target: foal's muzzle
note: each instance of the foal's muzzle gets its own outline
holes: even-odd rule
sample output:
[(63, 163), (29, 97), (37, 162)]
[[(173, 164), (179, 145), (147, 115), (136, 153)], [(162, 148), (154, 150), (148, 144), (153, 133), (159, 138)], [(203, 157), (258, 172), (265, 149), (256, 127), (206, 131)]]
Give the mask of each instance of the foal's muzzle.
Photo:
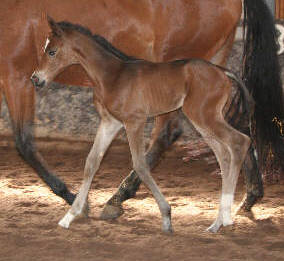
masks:
[(45, 80), (40, 81), (39, 77), (34, 73), (31, 77), (31, 80), (34, 86), (38, 88), (40, 88), (44, 86), (45, 84)]

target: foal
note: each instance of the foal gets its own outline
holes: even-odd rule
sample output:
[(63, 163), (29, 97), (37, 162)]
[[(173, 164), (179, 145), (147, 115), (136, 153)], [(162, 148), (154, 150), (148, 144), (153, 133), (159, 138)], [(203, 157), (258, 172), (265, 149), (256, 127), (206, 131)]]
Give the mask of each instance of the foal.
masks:
[[(83, 183), (71, 208), (59, 222), (60, 226), (67, 228), (77, 215), (81, 214), (86, 203), (89, 189), (94, 176), (108, 147), (120, 129), (124, 127), (126, 131), (131, 152), (134, 169), (145, 184), (151, 191), (160, 209), (163, 223), (162, 227), (165, 232), (171, 232), (171, 208), (151, 176), (144, 155), (143, 135), (144, 127), (147, 117), (160, 115), (181, 108), (184, 113), (202, 135), (214, 152), (220, 166), (223, 180), (221, 200), (218, 215), (214, 223), (208, 228), (215, 233), (220, 227), (232, 224), (231, 209), (238, 175), (250, 144), (249, 138), (231, 127), (224, 119), (222, 111), (231, 91), (231, 83), (223, 69), (201, 60), (182, 60), (166, 63), (154, 63), (143, 60), (124, 61), (118, 58), (116, 49), (105, 40), (98, 42), (86, 28), (65, 22), (57, 23), (49, 17), (48, 22), (52, 31), (39, 67), (34, 73), (31, 78), (35, 86), (43, 87), (68, 66), (72, 64), (80, 64), (86, 71), (96, 87), (94, 93), (94, 103), (101, 117), (101, 122), (92, 148), (86, 160)], [(247, 93), (244, 89), (247, 98)]]

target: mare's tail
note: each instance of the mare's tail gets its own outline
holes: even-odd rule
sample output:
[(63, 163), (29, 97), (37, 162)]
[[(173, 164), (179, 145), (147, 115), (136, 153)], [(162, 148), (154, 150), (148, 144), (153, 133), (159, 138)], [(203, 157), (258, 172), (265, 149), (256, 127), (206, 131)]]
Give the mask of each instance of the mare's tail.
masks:
[(282, 137), (282, 121), (284, 117), (283, 101), (282, 96), (282, 84), (280, 74), (280, 68), (277, 55), (277, 49), (275, 28), (274, 19), (268, 7), (263, 0), (244, 0), (244, 28), (245, 42), (243, 58), (243, 79), (251, 94), (255, 101), (255, 108), (252, 120), (252, 124), (253, 130), (252, 137), (256, 146), (260, 170), (272, 173), (274, 169), (280, 168), (284, 169), (284, 145)]

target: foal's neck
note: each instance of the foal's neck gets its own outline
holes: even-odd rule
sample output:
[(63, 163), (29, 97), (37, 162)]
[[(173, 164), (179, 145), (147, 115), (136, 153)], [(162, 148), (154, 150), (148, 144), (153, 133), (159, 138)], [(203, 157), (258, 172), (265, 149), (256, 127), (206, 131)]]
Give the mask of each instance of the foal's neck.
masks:
[(75, 52), (77, 52), (80, 63), (86, 71), (90, 78), (95, 83), (96, 87), (104, 88), (107, 86), (106, 82), (110, 82), (113, 77), (117, 74), (124, 62), (106, 50), (100, 44), (96, 42), (92, 39), (88, 37), (84, 36), (84, 41), (78, 42), (78, 47), (75, 48)]

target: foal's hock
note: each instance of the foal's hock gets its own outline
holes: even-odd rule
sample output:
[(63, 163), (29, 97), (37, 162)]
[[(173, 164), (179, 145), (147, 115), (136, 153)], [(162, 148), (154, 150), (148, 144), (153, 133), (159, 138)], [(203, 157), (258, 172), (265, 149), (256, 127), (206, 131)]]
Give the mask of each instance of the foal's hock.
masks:
[[(126, 131), (131, 152), (134, 169), (145, 184), (151, 191), (159, 207), (162, 217), (164, 232), (171, 232), (171, 208), (151, 176), (144, 155), (143, 131), (147, 117), (160, 115), (180, 108), (204, 138), (215, 154), (221, 169), (222, 177), (222, 193), (218, 216), (213, 224), (208, 228), (215, 233), (220, 227), (232, 224), (231, 210), (237, 179), (250, 143), (249, 138), (230, 126), (224, 119), (222, 111), (231, 92), (231, 82), (227, 76), (234, 77), (230, 72), (201, 60), (181, 60), (165, 63), (154, 63), (143, 60), (135, 60), (125, 61), (119, 58), (118, 50), (106, 41), (99, 41), (85, 28), (65, 22), (57, 23), (49, 17), (49, 24), (52, 30), (44, 55), (38, 68), (32, 76), (33, 84), (39, 88), (43, 87), (68, 66), (74, 64), (80, 64), (85, 70), (94, 84), (94, 103), (101, 117), (101, 122), (92, 148), (86, 160), (83, 183), (77, 196), (71, 208), (58, 224), (67, 229), (74, 218), (82, 213), (92, 180), (99, 167), (105, 152), (120, 129), (124, 127)], [(239, 82), (240, 86), (246, 97), (246, 102), (250, 102), (248, 94), (244, 86)]]

